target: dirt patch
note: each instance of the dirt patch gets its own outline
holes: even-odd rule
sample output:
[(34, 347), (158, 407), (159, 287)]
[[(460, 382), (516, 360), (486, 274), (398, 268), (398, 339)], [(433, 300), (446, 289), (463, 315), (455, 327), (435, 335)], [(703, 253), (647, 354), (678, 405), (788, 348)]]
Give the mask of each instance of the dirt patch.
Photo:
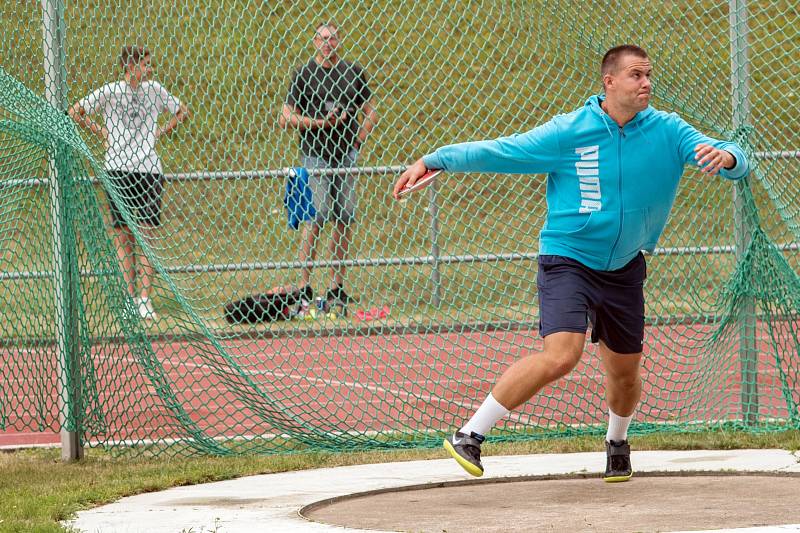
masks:
[(484, 482), (441, 484), (390, 491), (379, 491), (321, 502), (308, 506), (300, 512), (310, 520), (349, 527), (395, 531), (433, 532), (456, 531), (508, 532), (519, 531), (619, 532), (624, 531), (646, 532), (751, 527), (800, 523), (800, 476), (771, 474), (703, 474), (664, 475), (640, 474), (627, 483), (608, 484), (597, 478), (510, 480), (488, 480)]

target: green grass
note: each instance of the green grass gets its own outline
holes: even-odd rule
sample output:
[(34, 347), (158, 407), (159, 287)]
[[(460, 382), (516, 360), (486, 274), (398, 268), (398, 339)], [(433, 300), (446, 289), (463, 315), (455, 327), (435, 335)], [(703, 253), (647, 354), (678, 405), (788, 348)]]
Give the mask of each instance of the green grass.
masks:
[[(79, 462), (65, 463), (60, 461), (59, 450), (33, 449), (0, 454), (0, 532), (61, 531), (60, 521), (70, 518), (78, 511), (114, 501), (122, 497), (176, 486), (210, 482), (250, 475), (359, 464), (445, 458), (444, 452), (437, 449), (383, 452), (343, 453), (321, 453), (232, 458), (199, 457), (168, 459), (131, 459), (109, 456), (98, 450), (89, 450), (87, 458)], [(635, 438), (635, 450), (667, 450), (766, 448), (778, 448), (794, 451), (800, 449), (800, 431), (754, 434), (711, 432), (692, 434), (657, 434)], [(601, 439), (595, 437), (574, 438), (517, 443), (500, 443), (488, 445), (485, 453), (492, 455), (602, 451)]]

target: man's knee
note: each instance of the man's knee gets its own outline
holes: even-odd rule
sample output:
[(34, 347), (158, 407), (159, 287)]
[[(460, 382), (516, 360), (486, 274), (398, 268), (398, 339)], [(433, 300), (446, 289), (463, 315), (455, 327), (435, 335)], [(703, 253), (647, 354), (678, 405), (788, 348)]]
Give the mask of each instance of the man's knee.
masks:
[(557, 379), (567, 374), (572, 371), (581, 359), (583, 352), (585, 340), (585, 334), (573, 332), (556, 332), (545, 337), (545, 355), (549, 360), (552, 378)]
[(632, 391), (640, 387), (641, 381), (641, 377), (638, 369), (620, 373), (609, 373), (608, 378), (614, 385), (617, 390), (628, 390)]
[(314, 237), (318, 236), (323, 225), (324, 221), (320, 224), (314, 219), (305, 222), (303, 226), (303, 237)]
[(570, 373), (577, 365), (582, 355), (582, 351), (567, 350), (559, 353), (553, 354), (552, 359), (552, 371), (555, 380)]
[(634, 391), (641, 387), (640, 356), (632, 354), (625, 355), (615, 354), (604, 354), (604, 366), (608, 383), (617, 390), (626, 391)]

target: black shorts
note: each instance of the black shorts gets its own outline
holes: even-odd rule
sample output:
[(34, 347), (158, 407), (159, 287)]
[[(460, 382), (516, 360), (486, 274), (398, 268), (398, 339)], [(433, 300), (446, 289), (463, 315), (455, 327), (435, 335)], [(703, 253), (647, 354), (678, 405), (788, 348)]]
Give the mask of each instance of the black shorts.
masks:
[[(120, 171), (107, 171), (112, 183), (124, 206), (131, 212), (133, 219), (137, 224), (149, 226), (161, 226), (161, 214), (162, 196), (164, 188), (164, 179), (161, 174)], [(107, 194), (111, 212), (113, 227), (121, 227), (127, 225), (122, 216), (120, 209), (111, 196)]]
[(642, 352), (644, 325), (644, 305), (643, 284), (646, 277), (646, 263), (643, 255), (640, 253), (624, 267), (613, 271), (600, 271), (592, 269), (573, 259), (554, 255), (543, 255), (538, 258), (537, 282), (540, 314), (539, 330), (542, 337), (561, 331), (585, 333), (590, 321), (592, 325), (592, 342), (602, 341), (607, 347), (615, 352), (629, 354)]

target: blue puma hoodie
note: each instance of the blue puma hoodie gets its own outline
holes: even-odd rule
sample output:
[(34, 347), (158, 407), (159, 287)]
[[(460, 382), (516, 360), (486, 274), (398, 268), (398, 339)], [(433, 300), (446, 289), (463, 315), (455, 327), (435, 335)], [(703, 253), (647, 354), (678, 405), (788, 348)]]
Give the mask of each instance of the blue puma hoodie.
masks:
[(423, 157), (426, 167), (454, 172), (531, 173), (547, 173), (547, 218), (540, 234), (540, 253), (570, 257), (596, 270), (615, 270), (623, 267), (642, 250), (652, 252), (666, 224), (685, 164), (696, 165), (694, 147), (702, 142), (730, 152), (736, 159), (735, 168), (720, 171), (724, 178), (735, 180), (748, 175), (749, 164), (743, 150), (734, 143), (721, 141), (705, 136), (674, 113), (666, 113), (648, 106), (621, 129), (599, 106), (604, 96), (596, 95), (588, 99), (585, 106), (571, 113), (560, 115), (528, 132), (486, 141), (468, 142), (443, 147)]

